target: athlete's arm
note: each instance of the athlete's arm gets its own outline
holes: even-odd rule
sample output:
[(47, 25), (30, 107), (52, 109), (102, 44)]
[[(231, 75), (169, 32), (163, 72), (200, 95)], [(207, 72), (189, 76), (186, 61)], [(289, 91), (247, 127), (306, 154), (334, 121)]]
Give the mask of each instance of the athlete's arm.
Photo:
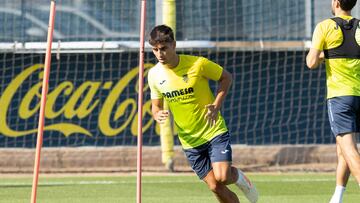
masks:
[(169, 115), (169, 114), (168, 110), (163, 110), (163, 99), (152, 99), (152, 112), (154, 120), (161, 124), (165, 122), (165, 121)]
[(311, 47), (308, 54), (306, 58), (306, 62), (307, 66), (311, 69), (313, 69), (317, 67), (323, 62), (324, 58), (324, 52), (322, 51), (324, 47), (326, 33), (325, 35), (327, 28), (327, 26), (324, 26), (324, 23), (320, 23), (316, 25), (312, 38)]
[(306, 62), (307, 66), (311, 69), (313, 69), (317, 67), (323, 62), (324, 58), (324, 52), (313, 48), (311, 48), (306, 58)]
[(214, 102), (205, 106), (208, 110), (208, 111), (205, 117), (207, 118), (210, 123), (210, 125), (214, 125), (217, 119), (218, 115), (218, 113), (227, 94), (232, 82), (232, 76), (229, 72), (224, 69), (223, 69), (222, 73), (218, 82), (219, 82), (219, 84), (216, 96)]

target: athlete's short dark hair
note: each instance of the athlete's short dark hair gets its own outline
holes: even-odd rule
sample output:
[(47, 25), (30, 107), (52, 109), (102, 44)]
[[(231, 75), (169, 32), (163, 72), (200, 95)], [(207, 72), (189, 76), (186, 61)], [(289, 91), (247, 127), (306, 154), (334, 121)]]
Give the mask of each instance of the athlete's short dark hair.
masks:
[(342, 10), (346, 11), (350, 11), (355, 5), (357, 1), (358, 0), (339, 0), (340, 6)]
[(166, 25), (159, 25), (155, 27), (154, 27), (150, 33), (149, 43), (153, 46), (160, 43), (167, 43), (175, 41), (174, 36), (173, 30), (168, 26)]

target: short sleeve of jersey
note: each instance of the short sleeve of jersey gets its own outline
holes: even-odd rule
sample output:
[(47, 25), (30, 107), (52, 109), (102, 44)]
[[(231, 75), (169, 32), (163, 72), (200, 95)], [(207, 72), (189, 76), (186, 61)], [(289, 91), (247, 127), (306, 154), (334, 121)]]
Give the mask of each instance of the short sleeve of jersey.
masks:
[(150, 70), (148, 74), (148, 82), (150, 89), (151, 93), (150, 96), (151, 94), (151, 99), (160, 99), (162, 98), (162, 94), (161, 93), (156, 87), (155, 82), (155, 78), (154, 78), (156, 74), (154, 73), (154, 69), (150, 69)]
[(202, 62), (201, 71), (202, 76), (203, 76), (209, 79), (217, 81), (218, 80), (219, 80), (222, 74), (223, 68), (219, 65), (205, 58), (202, 58)]
[(324, 43), (325, 42), (324, 29), (323, 23), (319, 23), (315, 28), (313, 35), (312, 42), (312, 48), (317, 49), (315, 50), (323, 51)]

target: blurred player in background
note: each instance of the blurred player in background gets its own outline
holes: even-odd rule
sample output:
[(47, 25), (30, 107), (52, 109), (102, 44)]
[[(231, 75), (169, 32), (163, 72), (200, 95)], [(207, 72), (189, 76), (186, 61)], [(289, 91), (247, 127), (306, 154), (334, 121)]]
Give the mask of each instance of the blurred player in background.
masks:
[[(177, 129), (179, 138), (190, 165), (199, 178), (205, 182), (220, 202), (235, 203), (240, 201), (234, 192), (230, 191), (226, 185), (235, 184), (243, 191), (245, 195), (252, 203), (257, 202), (258, 194), (255, 187), (241, 171), (232, 166), (232, 153), (230, 143), (230, 136), (224, 120), (220, 113), (220, 109), (230, 86), (232, 81), (232, 77), (230, 73), (217, 64), (203, 57), (175, 54), (176, 43), (172, 29), (165, 25), (158, 25), (151, 31), (149, 42), (152, 47), (153, 52), (159, 62), (148, 72), (148, 80), (151, 91), (152, 107), (153, 118), (158, 122), (161, 123), (168, 119), (169, 112), (163, 108), (163, 100), (168, 101), (169, 108), (172, 113)], [(217, 94), (214, 96), (209, 86), (209, 79), (216, 81), (219, 83)]]
[[(173, 119), (167, 119), (161, 124), (160, 125), (160, 138), (161, 146), (162, 158), (162, 162), (167, 170), (171, 172), (174, 172), (174, 166), (175, 162), (174, 157), (174, 138), (175, 130), (173, 125)], [(169, 110), (168, 104), (164, 101), (163, 105), (164, 109), (165, 110)]]
[(335, 191), (330, 201), (332, 203), (341, 203), (345, 189), (350, 173), (350, 171), (360, 185), (360, 156), (357, 147), (356, 135), (360, 130), (360, 34), (359, 21), (351, 16), (351, 9), (356, 5), (356, 0), (332, 0), (332, 12), (335, 17), (321, 22), (316, 26), (313, 36), (312, 42), (312, 46), (307, 56), (306, 61), (309, 68), (315, 68), (325, 59), (327, 78), (327, 99), (329, 119), (332, 131), (336, 138), (337, 155), (338, 159), (336, 174), (336, 186)]

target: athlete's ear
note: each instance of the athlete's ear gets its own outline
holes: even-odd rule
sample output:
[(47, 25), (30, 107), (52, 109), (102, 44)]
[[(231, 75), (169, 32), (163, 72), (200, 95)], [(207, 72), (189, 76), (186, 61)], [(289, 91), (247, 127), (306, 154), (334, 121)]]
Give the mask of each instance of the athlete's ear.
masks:
[(340, 1), (339, 0), (335, 0), (335, 4), (336, 8), (340, 8)]
[(174, 39), (173, 43), (173, 47), (175, 50), (176, 46), (176, 41)]

